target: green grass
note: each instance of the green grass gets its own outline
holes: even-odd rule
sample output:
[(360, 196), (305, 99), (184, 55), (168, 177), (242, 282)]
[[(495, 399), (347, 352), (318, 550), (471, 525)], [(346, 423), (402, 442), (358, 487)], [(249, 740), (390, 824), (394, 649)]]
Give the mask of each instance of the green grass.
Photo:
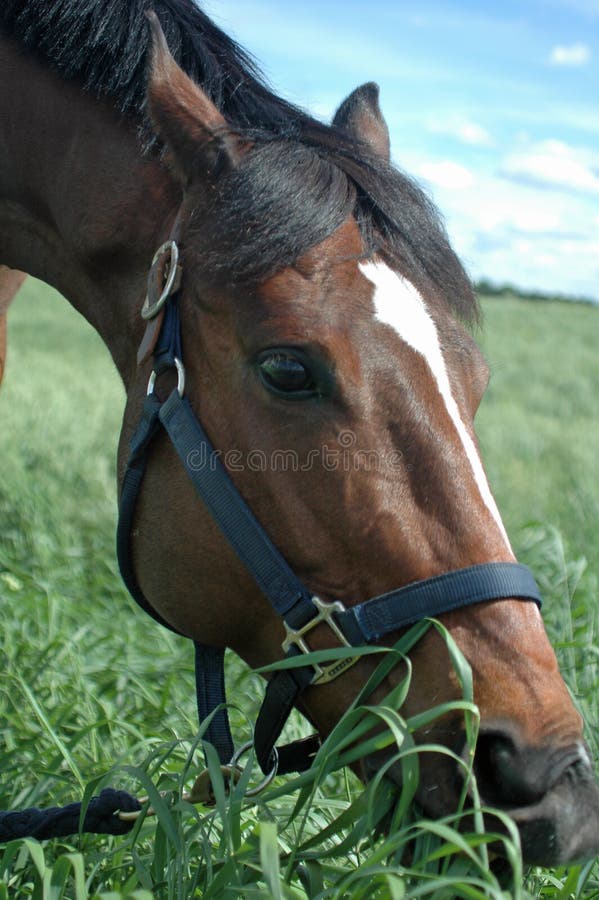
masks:
[(596, 536), (599, 519), (599, 422), (597, 411), (597, 386), (599, 382), (599, 308), (581, 304), (551, 303), (499, 298), (484, 303), (484, 329), (480, 343), (491, 365), (491, 381), (477, 419), (477, 426), (490, 478), (509, 532), (515, 535), (527, 521), (549, 522), (561, 531), (569, 552), (577, 554), (583, 551), (596, 570), (599, 566), (599, 541)]
[[(243, 801), (242, 784), (228, 800), (219, 789), (216, 808), (192, 807), (176, 797), (203, 764), (198, 745), (191, 646), (159, 627), (136, 608), (121, 585), (114, 556), (115, 498), (114, 458), (123, 402), (122, 389), (103, 345), (77, 315), (45, 287), (29, 281), (10, 314), (8, 371), (0, 395), (2, 479), (0, 486), (0, 594), (4, 624), (0, 686), (0, 809), (65, 804), (107, 783), (144, 795), (164, 788), (173, 792), (160, 804), (158, 819), (147, 819), (124, 838), (85, 836), (50, 842), (19, 841), (0, 849), (0, 898), (78, 898), (297, 897), (309, 898), (414, 897), (599, 897), (599, 872), (592, 866), (521, 874), (516, 847), (507, 842), (513, 884), (505, 890), (489, 867), (484, 834), (459, 835), (450, 822), (415, 821), (407, 809), (418, 771), (409, 722), (396, 712), (405, 685), (399, 685), (387, 708), (353, 710), (340, 724), (314, 772), (298, 779), (280, 779), (252, 805)], [(597, 723), (596, 575), (599, 565), (594, 528), (598, 521), (597, 424), (592, 396), (599, 373), (593, 346), (599, 309), (496, 300), (486, 303), (485, 349), (492, 364), (493, 378), (478, 418), (481, 441), (498, 500), (521, 557), (535, 567), (546, 595), (545, 616), (568, 683), (589, 724), (588, 735), (596, 760), (599, 756), (594, 734)], [(399, 809), (393, 814), (385, 781), (363, 788), (338, 763), (373, 716), (385, 715), (407, 775)], [(250, 736), (247, 715), (258, 706), (260, 680), (231, 656), (229, 660), (229, 694), (244, 709), (232, 712), (240, 741)], [(455, 660), (465, 684), (464, 713), (473, 733), (478, 722), (468, 696), (468, 670), (457, 654)], [(394, 814), (390, 829), (375, 827)], [(304, 727), (294, 718), (291, 737)]]

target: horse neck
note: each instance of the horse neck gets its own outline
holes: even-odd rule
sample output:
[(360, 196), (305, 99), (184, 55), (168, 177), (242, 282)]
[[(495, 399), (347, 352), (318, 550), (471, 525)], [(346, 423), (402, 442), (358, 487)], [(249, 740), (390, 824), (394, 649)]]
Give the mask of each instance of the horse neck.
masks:
[(100, 334), (111, 353), (125, 383), (131, 379), (141, 328), (138, 314), (143, 298), (146, 274), (155, 248), (166, 238), (180, 201), (180, 192), (156, 156), (142, 155), (137, 134), (137, 123), (121, 118), (110, 102), (98, 100), (62, 79), (5, 38), (0, 37), (0, 121), (10, 124), (0, 142), (0, 262), (40, 278), (59, 290)]

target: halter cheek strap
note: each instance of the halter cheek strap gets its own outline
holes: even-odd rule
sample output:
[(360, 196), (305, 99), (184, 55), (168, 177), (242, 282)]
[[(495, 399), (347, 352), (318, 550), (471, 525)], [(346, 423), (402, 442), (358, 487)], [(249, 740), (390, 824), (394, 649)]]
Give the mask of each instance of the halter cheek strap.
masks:
[[(357, 647), (379, 640), (418, 621), (486, 601), (509, 598), (532, 601), (541, 606), (541, 597), (531, 572), (518, 563), (485, 563), (416, 582), (348, 608), (339, 602), (328, 603), (315, 596), (299, 580), (237, 490), (184, 394), (184, 370), (182, 360), (177, 290), (174, 286), (159, 308), (162, 318), (154, 349), (154, 369), (140, 422), (131, 442), (131, 452), (122, 487), (117, 535), (117, 550), (122, 577), (134, 598), (147, 612), (164, 625), (170, 626), (153, 610), (138, 585), (130, 556), (130, 535), (137, 497), (140, 491), (152, 441), (158, 431), (165, 430), (201, 500), (275, 611), (285, 622), (286, 635), (283, 648), (288, 659), (310, 651), (309, 634), (315, 627), (326, 626), (332, 632), (332, 645)], [(256, 725), (254, 740), (258, 761), (265, 772), (271, 771), (276, 763), (274, 746), (296, 701), (307, 686), (327, 683), (340, 675), (357, 660), (351, 657), (325, 665), (307, 665), (276, 672), (269, 682)], [(214, 713), (206, 738), (215, 745), (222, 764), (230, 763), (234, 751), (226, 708), (222, 650), (196, 643), (196, 685), (200, 720)], [(319, 745), (316, 737), (278, 749), (278, 772), (301, 771), (308, 767)], [(170, 368), (177, 368), (178, 385), (163, 404), (153, 392), (155, 377)]]

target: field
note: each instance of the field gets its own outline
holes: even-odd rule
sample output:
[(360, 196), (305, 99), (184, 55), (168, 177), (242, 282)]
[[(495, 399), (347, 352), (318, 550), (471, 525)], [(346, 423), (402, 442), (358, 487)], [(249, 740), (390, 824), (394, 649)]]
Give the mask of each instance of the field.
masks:
[[(48, 842), (19, 841), (0, 848), (0, 898), (116, 898), (259, 897), (263, 898), (460, 897), (599, 897), (599, 867), (520, 871), (516, 847), (509, 843), (508, 880), (489, 865), (484, 836), (460, 837), (450, 823), (396, 822), (387, 835), (372, 827), (389, 806), (384, 783), (363, 790), (351, 776), (325, 770), (298, 785), (281, 779), (253, 805), (243, 803), (240, 792), (218, 795), (216, 808), (193, 807), (176, 799), (176, 791), (202, 763), (197, 747), (192, 648), (138, 611), (120, 583), (114, 553), (115, 499), (114, 458), (124, 394), (106, 351), (89, 327), (46, 287), (30, 281), (16, 302), (9, 319), (9, 361), (0, 399), (2, 477), (0, 487), (0, 590), (4, 627), (0, 700), (0, 810), (64, 804), (110, 784), (140, 795), (151, 793), (159, 803), (157, 819), (147, 819), (125, 837), (84, 836)], [(490, 386), (477, 420), (485, 463), (508, 529), (522, 561), (533, 566), (547, 597), (544, 614), (566, 678), (587, 723), (587, 738), (598, 763), (597, 596), (599, 565), (599, 419), (597, 411), (599, 308), (503, 298), (484, 301), (485, 329), (480, 339), (493, 369)], [(259, 678), (230, 658), (229, 698), (244, 708), (233, 713), (238, 734), (249, 735), (248, 712), (258, 704)], [(356, 722), (347, 720), (336, 735), (329, 758), (339, 755)], [(398, 743), (409, 744), (409, 728), (396, 713), (389, 719)], [(169, 801), (156, 799), (155, 786), (174, 791)], [(304, 726), (294, 719), (291, 736)]]

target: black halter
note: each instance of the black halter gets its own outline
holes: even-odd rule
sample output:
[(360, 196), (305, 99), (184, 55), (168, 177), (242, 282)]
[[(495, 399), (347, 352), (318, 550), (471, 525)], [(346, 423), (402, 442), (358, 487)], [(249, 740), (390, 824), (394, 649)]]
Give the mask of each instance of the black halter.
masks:
[[(234, 486), (185, 396), (176, 275), (178, 254), (175, 242), (170, 240), (156, 253), (149, 283), (157, 283), (156, 268), (170, 267), (159, 299), (144, 304), (144, 318), (163, 317), (157, 329), (153, 371), (139, 424), (130, 444), (130, 455), (121, 490), (117, 539), (117, 550), (121, 574), (134, 599), (161, 624), (170, 627), (151, 607), (137, 583), (130, 554), (130, 535), (137, 497), (141, 488), (152, 439), (164, 428), (199, 496), (277, 614), (283, 618), (287, 634), (283, 646), (287, 659), (309, 651), (308, 632), (324, 622), (332, 631), (335, 644), (345, 647), (360, 647), (428, 617), (432, 617), (473, 604), (496, 599), (516, 598), (541, 604), (538, 588), (530, 571), (518, 563), (487, 563), (454, 571), (408, 585), (346, 609), (341, 602), (327, 603), (314, 596), (296, 576)], [(299, 695), (309, 686), (331, 682), (357, 660), (350, 656), (327, 664), (302, 666), (277, 671), (268, 683), (255, 728), (254, 741), (257, 758), (265, 774), (278, 764), (279, 773), (308, 769), (319, 744), (317, 736), (275, 750), (275, 744)], [(224, 650), (196, 643), (196, 684), (200, 722), (213, 713), (205, 738), (215, 745), (222, 764), (229, 764), (234, 753), (225, 701)], [(170, 369), (177, 369), (178, 385), (163, 403), (154, 392), (155, 378)]]

